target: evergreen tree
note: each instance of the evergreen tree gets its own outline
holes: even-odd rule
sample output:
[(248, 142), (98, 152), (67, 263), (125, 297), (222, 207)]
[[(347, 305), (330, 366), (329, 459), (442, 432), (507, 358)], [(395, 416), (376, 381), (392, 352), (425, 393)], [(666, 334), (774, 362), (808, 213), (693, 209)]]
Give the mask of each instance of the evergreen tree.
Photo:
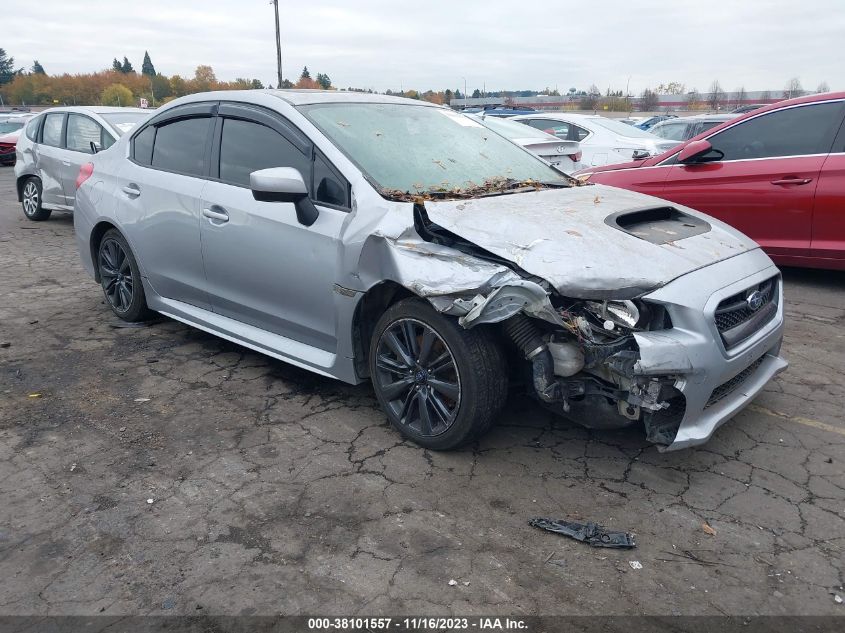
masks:
[(302, 74), (301, 72), (300, 80), (305, 79), (309, 79), (311, 78), (310, 73), (306, 65), (303, 69)]
[(0, 48), (0, 85), (13, 81), (14, 76), (20, 73), (22, 69), (14, 69), (14, 57), (8, 57), (4, 49)]
[(316, 80), (322, 89), (327, 90), (331, 87), (331, 81), (327, 74), (318, 73)]
[(124, 56), (123, 64), (121, 66), (121, 72), (125, 74), (133, 73), (134, 69), (132, 65), (126, 56)]
[(123, 72), (123, 68), (120, 62), (117, 58), (114, 58), (113, 63), (112, 69), (117, 72)]
[(31, 72), (34, 74), (39, 74), (46, 75), (46, 73), (43, 67), (38, 60), (34, 60), (33, 67), (32, 65)]
[(147, 51), (145, 51), (144, 57), (142, 65), (142, 74), (152, 77), (156, 76), (156, 71), (154, 66)]

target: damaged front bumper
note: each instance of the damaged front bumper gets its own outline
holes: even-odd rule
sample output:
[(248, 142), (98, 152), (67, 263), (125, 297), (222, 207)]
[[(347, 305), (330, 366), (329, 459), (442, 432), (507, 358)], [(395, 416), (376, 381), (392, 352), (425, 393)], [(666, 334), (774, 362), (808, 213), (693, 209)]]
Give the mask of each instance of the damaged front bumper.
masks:
[[(443, 296), (429, 298), (440, 311), (457, 316), (464, 327), (503, 322), (506, 332), (533, 365), (535, 395), (558, 412), (592, 428), (617, 428), (642, 421), (648, 440), (658, 445), (659, 450), (675, 450), (705, 443), (718, 427), (745, 407), (772, 378), (788, 366), (779, 354), (783, 333), (783, 302), (779, 271), (759, 248), (684, 275), (640, 299), (648, 304), (662, 306), (671, 321), (671, 327), (636, 331), (620, 345), (591, 346), (581, 340), (583, 354), (574, 356), (572, 342), (562, 352), (555, 340), (517, 332), (528, 316), (572, 333), (571, 323), (566, 324), (563, 311), (553, 306), (547, 291), (534, 281), (510, 279), (490, 292), (462, 298)], [(717, 312), (724, 312), (724, 304), (764, 286), (768, 288), (767, 303), (758, 314), (744, 313), (745, 322), (728, 332), (718, 329)], [(609, 349), (605, 356), (595, 357), (595, 349)], [(726, 315), (721, 313), (719, 321), (724, 326)], [(742, 332), (742, 340), (737, 343), (737, 332)], [(551, 353), (544, 359), (542, 349)]]
[[(702, 444), (710, 438), (717, 428), (734, 416), (752, 400), (774, 376), (786, 369), (787, 363), (779, 354), (783, 336), (783, 295), (778, 270), (760, 250), (755, 250), (690, 273), (645, 296), (645, 300), (664, 305), (671, 318), (673, 327), (667, 330), (635, 333), (640, 358), (632, 369), (637, 376), (675, 376), (674, 386), (681, 394), (667, 409), (645, 415), (646, 428), (653, 441), (663, 441), (662, 450), (675, 450)], [(717, 326), (716, 311), (725, 301), (772, 279), (777, 280), (771, 300), (777, 304), (770, 319), (743, 341), (730, 347), (726, 345)]]

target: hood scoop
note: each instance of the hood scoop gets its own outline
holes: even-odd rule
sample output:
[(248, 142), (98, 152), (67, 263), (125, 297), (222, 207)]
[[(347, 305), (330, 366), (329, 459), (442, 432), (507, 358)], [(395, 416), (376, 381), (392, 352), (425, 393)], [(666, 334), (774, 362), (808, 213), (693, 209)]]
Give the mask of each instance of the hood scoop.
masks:
[(692, 216), (670, 206), (646, 208), (620, 212), (609, 215), (605, 220), (606, 224), (633, 236), (651, 243), (661, 245), (695, 236), (711, 231), (711, 225), (701, 218)]

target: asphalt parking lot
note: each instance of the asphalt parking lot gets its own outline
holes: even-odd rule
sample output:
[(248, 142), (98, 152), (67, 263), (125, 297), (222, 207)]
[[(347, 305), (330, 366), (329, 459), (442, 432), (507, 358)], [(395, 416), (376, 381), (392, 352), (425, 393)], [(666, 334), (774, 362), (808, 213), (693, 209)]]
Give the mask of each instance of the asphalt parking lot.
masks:
[[(661, 455), (637, 431), (591, 432), (556, 418), (526, 400), (513, 400), (491, 433), (474, 446), (455, 453), (432, 453), (405, 442), (388, 427), (368, 385), (352, 387), (291, 367), (167, 319), (141, 328), (119, 327), (77, 259), (71, 215), (55, 213), (48, 223), (27, 222), (15, 198), (12, 168), (0, 167), (0, 506), (0, 602), (2, 614), (487, 614), (843, 614), (845, 571), (845, 273), (785, 270), (788, 323), (784, 348), (791, 365), (754, 403), (700, 448)], [(597, 549), (527, 526), (532, 516), (592, 520), (637, 534), (636, 550)]]

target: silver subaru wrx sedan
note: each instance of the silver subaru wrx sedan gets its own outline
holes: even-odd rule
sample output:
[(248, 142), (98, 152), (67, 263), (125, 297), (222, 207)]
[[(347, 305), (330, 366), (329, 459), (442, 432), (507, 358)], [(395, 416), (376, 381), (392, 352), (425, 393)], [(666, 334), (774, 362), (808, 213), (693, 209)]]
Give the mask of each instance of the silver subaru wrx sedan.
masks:
[(349, 92), (271, 91), (208, 92), (175, 100), (81, 168), (76, 183), (75, 229), (83, 264), (101, 285), (110, 309), (121, 319), (137, 322), (154, 311), (300, 367), (350, 383), (370, 380), (390, 423), (406, 437), (432, 450), (455, 448), (487, 430), (505, 401), (509, 382), (519, 382), (544, 406), (585, 426), (604, 429), (636, 425), (663, 451), (703, 443), (788, 365), (779, 355), (783, 329), (783, 299), (780, 272), (754, 242), (721, 222), (693, 210), (642, 194), (577, 182), (480, 123), (446, 108), (413, 100)]

